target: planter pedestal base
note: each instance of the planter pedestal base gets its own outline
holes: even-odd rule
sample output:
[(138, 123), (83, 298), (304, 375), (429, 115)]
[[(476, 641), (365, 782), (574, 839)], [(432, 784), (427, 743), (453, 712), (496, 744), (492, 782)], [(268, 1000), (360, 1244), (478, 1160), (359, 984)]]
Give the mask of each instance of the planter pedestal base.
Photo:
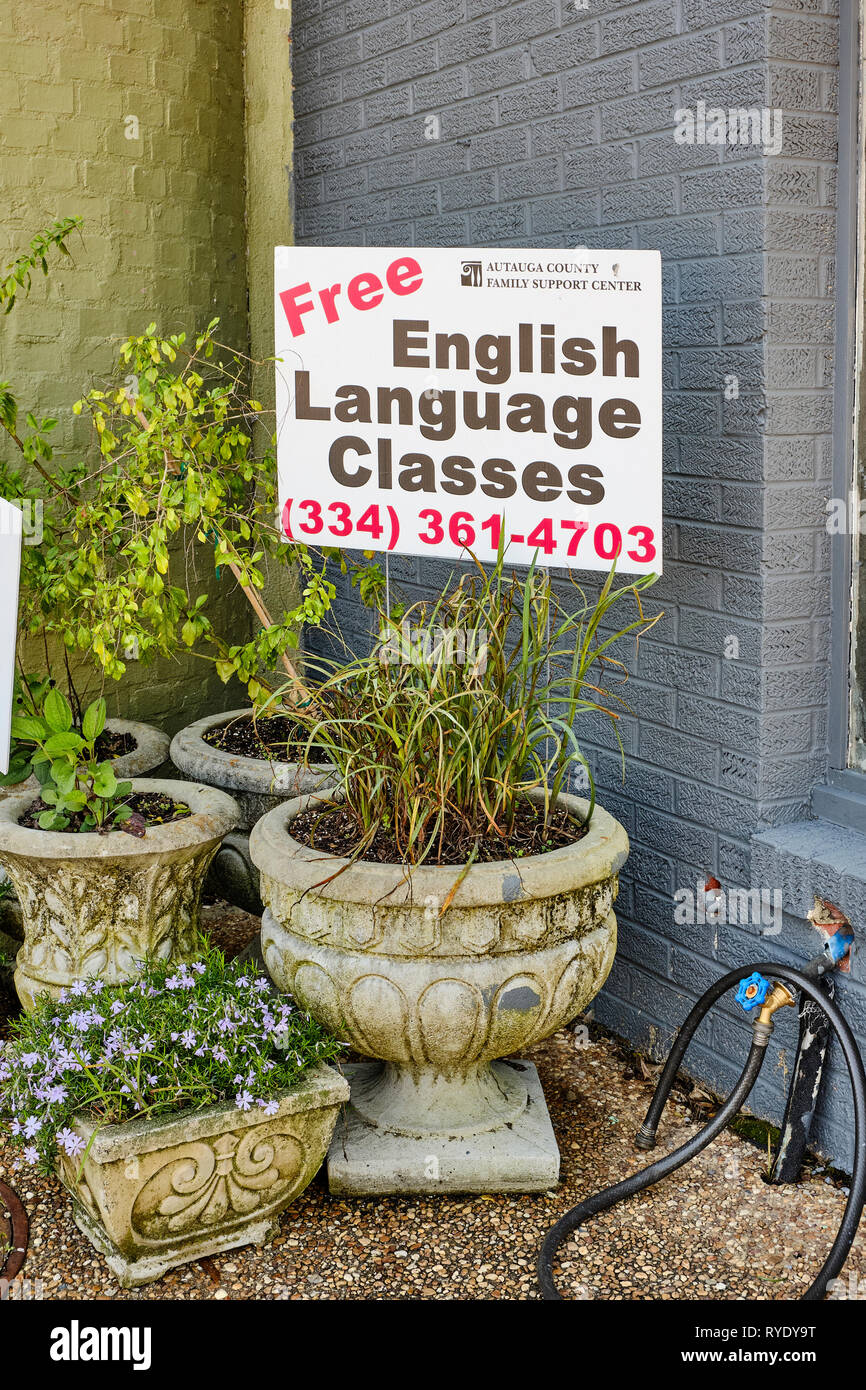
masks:
[(153, 1282), (172, 1269), (195, 1260), (247, 1245), (263, 1245), (277, 1233), (279, 1226), (279, 1215), (274, 1219), (265, 1218), (240, 1230), (225, 1233), (212, 1239), (202, 1238), (196, 1240), (194, 1248), (188, 1243), (173, 1251), (169, 1248), (160, 1253), (129, 1260), (109, 1241), (98, 1223), (94, 1221), (80, 1203), (75, 1202), (73, 1214), (76, 1225), (103, 1257), (122, 1288), (129, 1289)]
[[(489, 1121), (484, 1128), (458, 1126), (452, 1129), (398, 1130), (387, 1125), (387, 1097), (413, 1084), (402, 1069), (389, 1069), (390, 1077), (380, 1062), (345, 1064), (344, 1072), (360, 1108), (349, 1102), (338, 1121), (327, 1159), (329, 1188), (332, 1194), (357, 1196), (402, 1193), (475, 1193), (544, 1191), (558, 1183), (559, 1153), (536, 1068), (529, 1062), (519, 1059), (508, 1062), (494, 1062), (481, 1078), (473, 1078), (470, 1089), (475, 1090), (488, 1075), (503, 1099), (502, 1117), (499, 1123)], [(447, 1099), (455, 1084), (440, 1083)], [(430, 1120), (435, 1122), (439, 1099), (435, 1108), (427, 1111)], [(525, 1094), (525, 1102), (515, 1107), (515, 1098)]]
[(233, 831), (225, 836), (211, 864), (205, 886), (208, 893), (256, 916), (261, 916), (263, 911), (260, 889), (259, 872), (252, 863), (249, 852), (249, 834), (242, 831)]

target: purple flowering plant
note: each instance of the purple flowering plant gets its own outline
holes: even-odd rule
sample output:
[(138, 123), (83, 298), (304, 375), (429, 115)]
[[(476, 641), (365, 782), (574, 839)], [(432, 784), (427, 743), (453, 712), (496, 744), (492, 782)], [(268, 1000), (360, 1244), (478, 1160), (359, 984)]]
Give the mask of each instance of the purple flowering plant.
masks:
[(76, 1112), (106, 1124), (194, 1109), (230, 1100), (241, 1110), (261, 1109), (265, 1116), (276, 1112), (279, 1094), (294, 1085), (310, 1065), (337, 1057), (344, 1046), (247, 963), (227, 962), (221, 952), (202, 938), (199, 957), (185, 964), (143, 961), (134, 980), (111, 985), (95, 978), (77, 982), (57, 998), (43, 992), (32, 1011), (14, 1022), (8, 1042), (0, 1042), (0, 1121), (25, 1161), (51, 1173), (58, 1148), (72, 1157), (84, 1156), (84, 1142), (71, 1125)]

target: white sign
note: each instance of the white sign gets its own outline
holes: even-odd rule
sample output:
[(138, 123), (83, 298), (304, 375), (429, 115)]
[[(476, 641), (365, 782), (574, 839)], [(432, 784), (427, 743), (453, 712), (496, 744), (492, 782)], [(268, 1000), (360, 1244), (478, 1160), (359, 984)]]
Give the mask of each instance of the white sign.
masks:
[(282, 527), (286, 537), (315, 545), (458, 558), (470, 547), (481, 561), (494, 557), (503, 531), (511, 560), (592, 570), (609, 570), (614, 556), (622, 573), (661, 572), (661, 263), (656, 251), (411, 248), (276, 248), (275, 252), (278, 462)]
[(0, 771), (4, 774), (8, 771), (10, 750), (16, 649), (18, 630), (18, 599), (23, 523), (22, 510), (0, 498)]

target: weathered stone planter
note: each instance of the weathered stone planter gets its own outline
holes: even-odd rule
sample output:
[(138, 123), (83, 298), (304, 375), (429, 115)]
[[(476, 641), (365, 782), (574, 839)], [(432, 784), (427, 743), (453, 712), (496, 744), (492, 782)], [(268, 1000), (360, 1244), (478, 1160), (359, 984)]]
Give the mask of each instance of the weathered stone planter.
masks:
[(321, 1063), (304, 1074), (296, 1088), (282, 1093), (276, 1115), (266, 1117), (260, 1108), (242, 1112), (231, 1103), (154, 1119), (148, 1117), (99, 1128), (86, 1117), (77, 1117), (72, 1126), (89, 1145), (80, 1174), (81, 1159), (61, 1155), (59, 1176), (73, 1197), (75, 1222), (100, 1251), (124, 1288), (152, 1281), (179, 1264), (247, 1244), (265, 1242), (276, 1228), (280, 1212), (307, 1187), (326, 1154), (341, 1103), (348, 1097), (348, 1084), (335, 1070)]
[(334, 769), (328, 764), (305, 766), (235, 755), (211, 746), (202, 736), (207, 730), (252, 713), (252, 709), (240, 709), (206, 717), (180, 731), (171, 742), (170, 755), (175, 766), (188, 778), (229, 791), (241, 807), (241, 816), (237, 829), (226, 837), (212, 865), (207, 886), (213, 894), (257, 915), (263, 912), (258, 871), (249, 857), (249, 832), (258, 819), (275, 807), (300, 795), (322, 789), (334, 781)]
[[(170, 737), (158, 729), (142, 722), (120, 719), (109, 719), (106, 723), (106, 730), (118, 733), (128, 733), (134, 737), (136, 746), (128, 753), (113, 760), (113, 766), (119, 778), (139, 777), (156, 770), (169, 758)], [(0, 787), (0, 802), (8, 796), (31, 792), (31, 798), (38, 793), (39, 786), (35, 776), (22, 783)]]
[[(542, 1190), (558, 1180), (559, 1156), (535, 1067), (524, 1061), (498, 1061), (554, 1033), (583, 1009), (600, 989), (614, 962), (617, 923), (612, 907), (629, 844), (625, 830), (599, 806), (584, 839), (548, 854), (471, 867), (442, 916), (440, 910), (459, 877), (460, 869), (356, 863), (337, 874), (346, 861), (312, 850), (291, 838), (291, 820), (311, 799), (301, 798), (270, 812), (253, 829), (250, 846), (267, 906), (262, 925), (262, 951), (273, 980), (340, 1038), (378, 1062), (346, 1067), (353, 1097), (330, 1148), (328, 1173), (332, 1191), (346, 1193)], [(568, 809), (584, 815), (588, 802), (564, 796)]]
[(22, 912), (24, 943), (18, 952), (15, 985), (23, 1006), (29, 1011), (39, 991), (58, 992), (76, 980), (93, 974), (113, 982), (134, 974), (134, 962), (148, 954), (184, 960), (194, 953), (201, 891), (206, 870), (222, 839), (238, 820), (238, 807), (231, 797), (212, 788), (178, 781), (134, 779), (135, 791), (164, 793), (190, 807), (192, 815), (170, 824), (150, 827), (142, 840), (118, 830), (105, 834), (43, 831), (20, 826), (18, 820), (32, 802), (33, 792), (20, 793), (0, 803), (0, 860), (16, 890)]
[[(20, 906), (13, 897), (0, 899), (0, 983), (7, 989), (11, 989), (13, 983), (14, 961), (23, 939), (23, 931), (21, 920)], [(5, 873), (0, 869), (0, 875), (5, 882)]]

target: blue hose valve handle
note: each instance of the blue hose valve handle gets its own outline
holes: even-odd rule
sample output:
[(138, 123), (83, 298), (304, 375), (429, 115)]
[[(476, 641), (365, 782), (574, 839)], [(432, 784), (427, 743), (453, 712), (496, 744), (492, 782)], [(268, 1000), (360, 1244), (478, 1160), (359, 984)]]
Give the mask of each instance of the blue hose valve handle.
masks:
[(753, 974), (741, 980), (736, 993), (736, 1001), (747, 1013), (763, 1004), (771, 987), (769, 980), (758, 972), (754, 972)]
[(843, 960), (853, 946), (854, 938), (853, 932), (840, 928), (835, 934), (829, 937), (825, 943), (825, 951), (836, 965)]

